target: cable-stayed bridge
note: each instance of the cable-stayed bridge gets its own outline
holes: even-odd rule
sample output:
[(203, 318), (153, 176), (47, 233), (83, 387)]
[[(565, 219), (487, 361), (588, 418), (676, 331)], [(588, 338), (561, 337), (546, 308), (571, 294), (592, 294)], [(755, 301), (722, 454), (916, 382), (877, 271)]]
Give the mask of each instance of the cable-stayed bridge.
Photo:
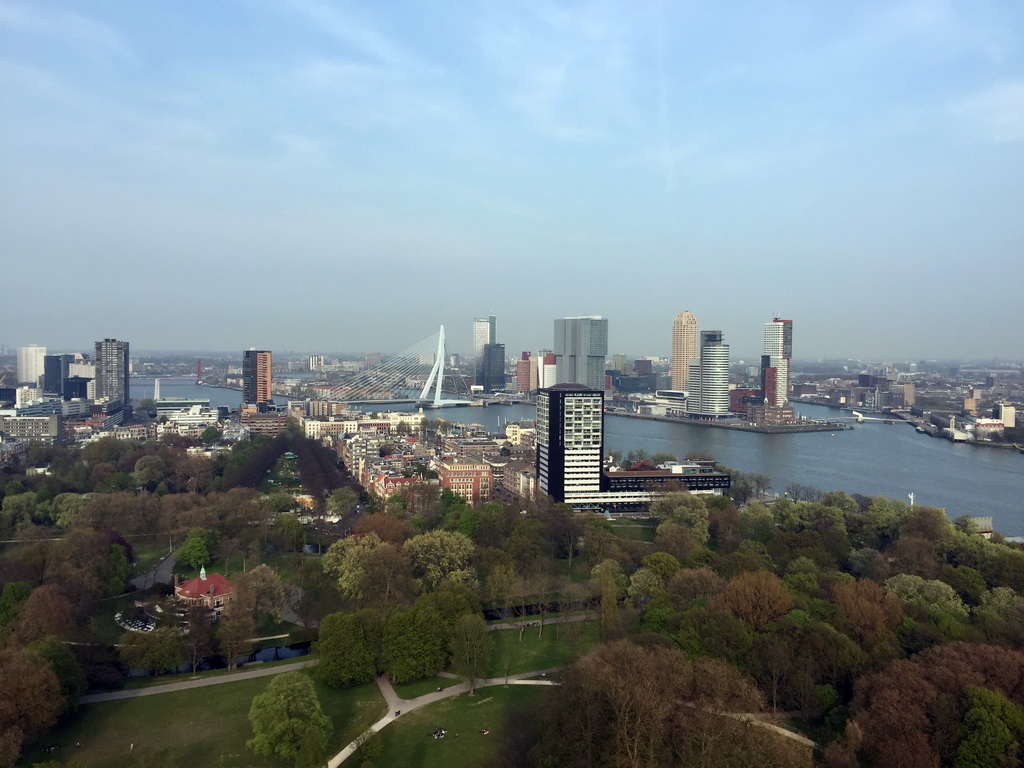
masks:
[[(363, 371), (335, 386), (320, 389), (328, 399), (356, 403), (397, 403), (418, 402), (425, 407), (451, 407), (471, 404), (469, 388), (460, 374), (445, 374), (444, 368), (448, 353), (445, 343), (444, 325), (438, 332), (391, 357), (377, 367)], [(443, 397), (446, 392), (453, 397)]]

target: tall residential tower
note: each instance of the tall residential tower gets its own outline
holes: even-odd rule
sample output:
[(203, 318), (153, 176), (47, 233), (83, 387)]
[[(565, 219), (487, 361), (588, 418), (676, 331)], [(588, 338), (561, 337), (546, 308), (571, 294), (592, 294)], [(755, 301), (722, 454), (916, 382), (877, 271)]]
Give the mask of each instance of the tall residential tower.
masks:
[(724, 333), (718, 330), (700, 332), (699, 361), (690, 364), (689, 368), (687, 412), (693, 417), (709, 419), (721, 418), (729, 415), (730, 398), (729, 391), (729, 346), (724, 343)]
[(96, 400), (119, 401), (127, 405), (129, 397), (129, 342), (109, 338), (95, 343), (95, 396)]
[(764, 325), (764, 343), (761, 370), (762, 388), (766, 404), (774, 406), (783, 406), (788, 403), (790, 366), (792, 355), (792, 338), (793, 324), (791, 320), (784, 320), (775, 315), (774, 320)]
[(672, 336), (671, 385), (672, 389), (678, 391), (684, 390), (688, 387), (689, 368), (690, 364), (698, 359), (698, 325), (695, 317), (689, 310), (677, 314), (673, 323)]
[(272, 355), (270, 351), (250, 349), (243, 353), (242, 379), (243, 387), (243, 402), (249, 404), (259, 404), (272, 401)]

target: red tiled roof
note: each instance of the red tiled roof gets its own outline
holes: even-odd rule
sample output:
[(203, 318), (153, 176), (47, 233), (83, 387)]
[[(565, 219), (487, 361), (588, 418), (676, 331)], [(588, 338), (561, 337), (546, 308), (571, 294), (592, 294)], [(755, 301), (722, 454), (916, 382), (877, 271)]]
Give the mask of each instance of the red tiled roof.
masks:
[(223, 596), (233, 591), (235, 583), (216, 573), (209, 573), (205, 580), (198, 577), (184, 582), (177, 586), (175, 590), (176, 595), (185, 598), (198, 598), (208, 594), (215, 596)]

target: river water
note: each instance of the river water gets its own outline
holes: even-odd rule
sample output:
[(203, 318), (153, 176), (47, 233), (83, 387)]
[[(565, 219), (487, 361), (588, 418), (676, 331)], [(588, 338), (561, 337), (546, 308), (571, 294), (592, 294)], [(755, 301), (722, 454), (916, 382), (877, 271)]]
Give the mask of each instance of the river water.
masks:
[[(1024, 456), (1014, 451), (964, 445), (922, 435), (904, 423), (865, 422), (847, 431), (786, 434), (762, 434), (608, 415), (605, 419), (605, 450), (667, 452), (682, 457), (693, 451), (705, 451), (722, 463), (745, 473), (762, 473), (772, 478), (773, 489), (780, 493), (792, 482), (819, 488), (908, 500), (908, 494), (914, 492), (916, 504), (944, 507), (951, 518), (962, 514), (994, 517), (994, 528), (1007, 535), (1024, 536)], [(427, 416), (465, 424), (479, 424), (492, 432), (502, 430), (505, 422), (535, 418), (533, 405), (450, 408), (428, 411)], [(210, 397), (211, 405), (237, 407), (241, 394), (236, 391), (196, 385), (193, 380), (165, 379), (160, 382), (162, 397)], [(812, 419), (835, 418), (840, 412), (820, 406), (795, 404), (796, 411)], [(152, 380), (132, 380), (132, 397), (152, 396)], [(414, 411), (414, 405), (396, 405), (391, 410)], [(363, 409), (383, 410), (378, 406)]]

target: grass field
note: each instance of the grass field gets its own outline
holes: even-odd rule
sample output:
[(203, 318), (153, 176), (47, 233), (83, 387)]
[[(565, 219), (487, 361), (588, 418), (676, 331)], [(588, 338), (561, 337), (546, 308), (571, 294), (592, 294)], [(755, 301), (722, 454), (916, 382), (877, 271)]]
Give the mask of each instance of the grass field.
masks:
[(611, 527), (616, 535), (625, 538), (647, 542), (653, 542), (656, 531), (656, 524), (654, 520), (646, 519), (640, 519), (636, 520), (624, 518), (620, 518), (611, 523)]
[[(542, 637), (538, 638), (538, 627), (526, 628), (520, 643), (518, 629), (495, 631), (491, 633), (495, 643), (486, 677), (498, 677), (506, 674), (506, 660), (508, 664), (508, 674), (522, 673), (564, 665), (593, 648), (599, 641), (599, 622), (595, 621), (577, 622), (573, 628), (568, 623), (561, 628), (560, 639), (556, 640), (556, 625), (544, 625)], [(573, 637), (573, 633), (578, 633), (578, 637)]]
[[(255, 756), (245, 748), (245, 741), (252, 736), (248, 716), (252, 698), (265, 690), (272, 678), (267, 677), (191, 690), (83, 706), (67, 723), (51, 732), (37, 749), (26, 754), (22, 764), (28, 765), (43, 760), (78, 760), (94, 768), (146, 766), (188, 766), (192, 768), (234, 768), (242, 766), (270, 767), (285, 766), (283, 762)], [(330, 718), (334, 728), (328, 748), (329, 755), (335, 754), (356, 737), (365, 725), (385, 714), (385, 703), (374, 683), (350, 689), (334, 690), (317, 683), (317, 691), (323, 710)], [(59, 745), (59, 750), (49, 755), (41, 750), (49, 745)]]
[[(380, 733), (384, 752), (372, 760), (375, 766), (403, 766), (407, 768), (449, 768), (453, 766), (485, 766), (502, 746), (506, 711), (513, 706), (539, 707), (551, 690), (538, 686), (496, 686), (478, 690), (475, 696), (462, 695), (439, 702), (402, 716)], [(448, 733), (444, 739), (434, 739), (431, 734), (437, 728), (442, 728)], [(483, 729), (491, 731), (488, 735), (480, 734)]]

